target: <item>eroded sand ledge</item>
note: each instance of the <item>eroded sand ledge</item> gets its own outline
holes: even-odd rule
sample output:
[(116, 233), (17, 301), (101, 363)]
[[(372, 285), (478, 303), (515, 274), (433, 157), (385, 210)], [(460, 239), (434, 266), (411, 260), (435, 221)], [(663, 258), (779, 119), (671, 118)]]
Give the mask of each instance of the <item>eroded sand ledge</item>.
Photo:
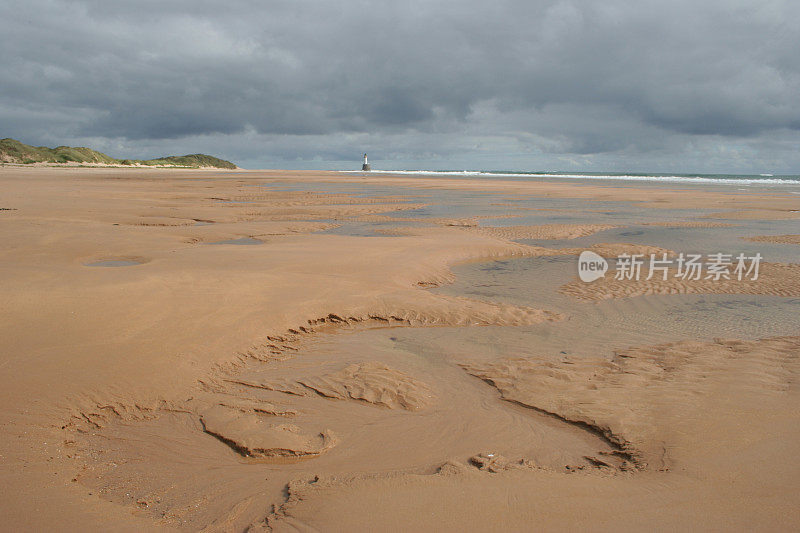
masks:
[[(559, 362), (513, 359), (491, 363), (462, 363), (467, 372), (494, 385), (507, 401), (552, 414), (567, 421), (595, 429), (617, 445), (616, 449), (597, 460), (611, 463), (615, 455), (623, 455), (626, 464), (639, 471), (632, 475), (613, 474), (613, 470), (591, 475), (562, 473), (527, 463), (495, 462), (488, 470), (484, 458), (471, 465), (449, 462), (433, 475), (327, 477), (312, 483), (298, 481), (290, 486), (290, 497), (270, 521), (278, 532), (302, 524), (323, 524), (332, 519), (342, 528), (367, 528), (368, 520), (357, 513), (334, 519), (337, 508), (366, 509), (379, 504), (384, 511), (379, 523), (389, 525), (396, 519), (413, 528), (426, 528), (426, 513), (437, 507), (460, 510), (437, 515), (439, 528), (526, 528), (535, 522), (538, 529), (560, 530), (566, 523), (578, 528), (595, 527), (600, 516), (605, 527), (624, 528), (698, 527), (721, 528), (758, 527), (766, 522), (788, 528), (797, 518), (791, 502), (772, 499), (765, 494), (797, 486), (797, 464), (760, 463), (760, 455), (783, 441), (798, 436), (798, 416), (786, 400), (799, 398), (796, 380), (800, 366), (800, 337), (780, 337), (748, 342), (720, 339), (710, 343), (684, 342), (629, 349), (610, 358), (570, 357)], [(380, 505), (380, 493), (388, 486), (399, 487), (393, 492), (403, 501)], [(793, 422), (776, 436), (769, 424), (777, 418)], [(525, 506), (515, 507), (515, 495), (524, 494)], [(409, 507), (420, 510), (411, 517), (403, 510)], [(574, 498), (580, 501), (581, 511), (576, 517)], [(681, 509), (678, 517), (663, 506)], [(591, 497), (593, 491), (602, 491), (603, 497)]]
[[(379, 327), (553, 324), (568, 317), (552, 311), (436, 295), (422, 289), (452, 281), (451, 265), (465, 261), (577, 253), (581, 248), (554, 250), (509, 243), (508, 238), (580, 238), (604, 227), (520, 227), (495, 231), (445, 223), (445, 227), (395, 230), (403, 238), (316, 234), (347, 220), (392, 221), (381, 213), (423, 205), (415, 197), (352, 198), (340, 195), (254, 190), (246, 185), (271, 175), (242, 172), (156, 172), (3, 169), (4, 211), (6, 306), (2, 323), (4, 386), (1, 393), (2, 453), (9, 462), (2, 497), (9, 524), (46, 527), (54, 524), (135, 529), (161, 525), (220, 528), (299, 526), (363, 528), (375, 520), (412, 527), (433, 527), (425, 507), (435, 501), (453, 511), (439, 516), (438, 526), (522, 527), (534, 520), (543, 527), (591, 524), (567, 509), (575, 497), (610, 525), (632, 525), (609, 508), (619, 505), (654, 524), (663, 519), (663, 500), (682, 494), (667, 510), (709, 515), (709, 525), (741, 525), (750, 519), (779, 526), (797, 525), (792, 498), (754, 498), (745, 484), (796, 494), (797, 463), (773, 448), (798, 440), (794, 415), (797, 337), (748, 342), (680, 343), (632, 349), (605, 360), (600, 353), (556, 363), (512, 358), (494, 363), (461, 361), (460, 391), (438, 391), (438, 381), (414, 376), (414, 370), (364, 360), (314, 371), (299, 367), (285, 380), (249, 376), (254, 365), (303, 364), (297, 354), (322, 334)], [(439, 472), (413, 473), (414, 456), (405, 472), (389, 460), (373, 473), (332, 474), (343, 442), (313, 412), (349, 418), (387, 411), (400, 418), (438, 412), (451, 393), (488, 404), (482, 423), (502, 418), (536, 428), (547, 427), (548, 446), (565, 448), (569, 474), (537, 461), (486, 455), (479, 448), (434, 465)], [(172, 501), (156, 478), (170, 479), (165, 469), (130, 470), (130, 457), (165, 466), (174, 456), (152, 436), (184, 432), (191, 447), (174, 475), (195, 476), (189, 465), (225, 465), (255, 484), (265, 476), (245, 473), (239, 460), (301, 460), (285, 501), (270, 512), (262, 499), (230, 483), (218, 494), (209, 479), (204, 497), (190, 502)], [(781, 265), (778, 283), (769, 272), (754, 293), (783, 295), (797, 278), (797, 271)], [(716, 209), (766, 209), (766, 199), (736, 200), (714, 193), (693, 201), (712, 203)], [(610, 190), (547, 185), (536, 194), (606, 198)], [(660, 199), (631, 188), (627, 198), (657, 205), (680, 205), (686, 193), (663, 191)], [(115, 269), (85, 268), (87, 261), (110, 257), (137, 257), (141, 264)], [(593, 246), (602, 255), (659, 248), (610, 242)], [(46, 512), (34, 513), (19, 487), (31, 487), (50, 504)], [(785, 461), (780, 471), (755, 469), (759, 452)], [(447, 186), (517, 190), (525, 184), (472, 182)], [(254, 237), (265, 243), (254, 246), (207, 246), (202, 243)], [(736, 482), (703, 506), (697, 496), (724, 486), (733, 467)], [(339, 175), (277, 173), (279, 179), (332, 180)], [(766, 406), (787, 429), (776, 437), (761, 412)], [(331, 462), (316, 481), (303, 468), (317, 460)], [(651, 287), (612, 289), (603, 294), (659, 293)], [(387, 498), (421, 510), (411, 516), (387, 502)], [(508, 506), (523, 491), (526, 504)], [(125, 443), (144, 442), (144, 451), (126, 447)], [(731, 388), (745, 392), (732, 399), (724, 393)], [(120, 444), (112, 459), (108, 438)], [(102, 491), (118, 485), (120, 497)], [(710, 292), (702, 285), (683, 292)]]

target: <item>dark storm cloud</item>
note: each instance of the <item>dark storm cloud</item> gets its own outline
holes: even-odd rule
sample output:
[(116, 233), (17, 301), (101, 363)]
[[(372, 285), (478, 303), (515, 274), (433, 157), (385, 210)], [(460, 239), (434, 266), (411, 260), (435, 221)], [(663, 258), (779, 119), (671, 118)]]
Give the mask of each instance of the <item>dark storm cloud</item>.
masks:
[(600, 2), (515, 0), (484, 2), (422, 0), (380, 3), (360, 1), (82, 1), (5, 1), (0, 10), (0, 133), (34, 141), (61, 138), (124, 140), (143, 146), (152, 140), (232, 136), (274, 148), (274, 157), (291, 158), (289, 154), (333, 160), (364, 144), (366, 139), (391, 139), (398, 158), (415, 159), (413, 135), (428, 142), (416, 155), (458, 158), (458, 154), (513, 150), (521, 153), (630, 154), (686, 149), (697, 138), (755, 140), (762, 151), (770, 135), (793, 136), (800, 128), (800, 33), (792, 27), (800, 15), (797, 4), (786, 1), (628, 2), (609, 0)]

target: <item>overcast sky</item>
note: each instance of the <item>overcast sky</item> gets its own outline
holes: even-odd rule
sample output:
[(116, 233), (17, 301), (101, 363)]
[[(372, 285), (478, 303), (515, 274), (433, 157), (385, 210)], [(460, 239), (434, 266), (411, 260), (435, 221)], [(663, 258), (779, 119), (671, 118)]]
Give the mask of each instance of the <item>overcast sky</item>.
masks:
[(247, 168), (357, 168), (365, 150), (376, 168), (402, 168), (702, 172), (800, 173), (800, 2), (775, 0), (603, 0), (599, 1), (519, 0), (413, 0), (378, 2), (343, 0), (111, 1), (5, 0), (0, 5), (0, 135), (39, 145), (88, 145), (116, 157), (134, 158), (200, 152), (226, 157)]

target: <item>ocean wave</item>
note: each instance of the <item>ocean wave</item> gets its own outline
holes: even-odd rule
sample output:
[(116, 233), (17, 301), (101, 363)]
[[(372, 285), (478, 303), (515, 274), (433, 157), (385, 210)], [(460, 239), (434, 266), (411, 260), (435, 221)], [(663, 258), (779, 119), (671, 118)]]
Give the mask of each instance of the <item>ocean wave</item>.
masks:
[[(396, 170), (371, 170), (371, 174), (424, 175), (454, 177), (514, 178), (552, 178), (645, 181), (685, 183), (729, 184), (744, 185), (787, 185), (800, 186), (800, 177), (776, 177), (737, 176), (733, 175), (725, 176), (674, 175), (600, 174), (572, 174), (550, 173), (529, 173), (470, 171)], [(359, 173), (362, 171), (339, 171), (345, 173)]]

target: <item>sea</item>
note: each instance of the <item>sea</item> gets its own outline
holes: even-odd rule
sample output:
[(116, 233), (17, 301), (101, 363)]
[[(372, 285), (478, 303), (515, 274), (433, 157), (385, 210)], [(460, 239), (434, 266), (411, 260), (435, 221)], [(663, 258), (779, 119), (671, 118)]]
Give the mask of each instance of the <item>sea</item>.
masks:
[[(783, 175), (763, 174), (710, 174), (690, 173), (684, 174), (674, 173), (586, 172), (524, 171), (468, 170), (372, 170), (369, 174), (419, 175), (458, 179), (470, 178), (511, 180), (542, 179), (566, 179), (645, 182), (718, 184), (723, 185), (759, 185), (763, 186), (778, 185), (800, 186), (800, 175), (790, 174)], [(349, 173), (361, 173), (361, 171), (342, 171)]]

